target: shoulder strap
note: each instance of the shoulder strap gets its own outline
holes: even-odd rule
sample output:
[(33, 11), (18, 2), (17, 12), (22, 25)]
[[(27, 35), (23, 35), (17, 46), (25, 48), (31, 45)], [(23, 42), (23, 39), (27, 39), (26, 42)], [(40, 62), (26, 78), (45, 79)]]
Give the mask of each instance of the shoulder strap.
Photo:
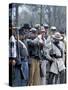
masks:
[(60, 50), (61, 54), (61, 59), (63, 56), (63, 51), (59, 45), (54, 43), (53, 44)]

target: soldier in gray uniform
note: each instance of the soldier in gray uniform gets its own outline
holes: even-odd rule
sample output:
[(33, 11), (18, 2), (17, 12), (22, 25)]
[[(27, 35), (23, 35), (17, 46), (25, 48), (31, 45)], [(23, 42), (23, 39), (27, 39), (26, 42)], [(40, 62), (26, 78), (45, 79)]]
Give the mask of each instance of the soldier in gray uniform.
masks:
[[(51, 56), (50, 58), (49, 52), (52, 47), (51, 45), (52, 41), (53, 41), (52, 36), (56, 31), (56, 27), (55, 26), (51, 26), (50, 30), (47, 29), (49, 29), (47, 24), (44, 24), (45, 32), (45, 47), (43, 47), (44, 56), (46, 57), (44, 61), (41, 61), (45, 63), (44, 67), (47, 69), (44, 70), (46, 73), (46, 84), (50, 83), (49, 82), (48, 79), (49, 81), (49, 75), (50, 77), (49, 73), (50, 75), (49, 70), (50, 72), (50, 67), (52, 63), (53, 62)], [(42, 68), (43, 70), (43, 65), (42, 64)], [(57, 78), (56, 77), (56, 79), (57, 79)], [(43, 80), (44, 82), (44, 79)]]
[[(41, 84), (44, 85), (47, 83), (46, 80), (47, 79), (46, 75), (47, 67), (46, 66), (48, 62), (48, 59), (47, 61), (44, 57), (43, 60), (41, 62), (41, 75), (40, 73), (41, 77)], [(44, 24), (43, 27), (45, 35), (44, 38), (44, 43), (45, 41), (44, 45), (45, 44), (44, 46), (46, 47), (43, 47), (43, 52), (45, 50), (47, 53), (46, 43), (47, 45), (46, 41), (47, 42), (49, 37), (48, 34), (48, 28), (49, 28), (48, 24)]]
[(53, 36), (52, 34), (53, 40), (52, 45), (51, 49), (52, 48), (50, 52), (50, 56), (54, 59), (53, 63), (51, 65), (50, 71), (49, 84), (53, 84), (53, 80), (55, 76), (59, 74), (59, 80), (60, 78), (59, 82), (62, 84), (65, 83), (65, 66), (63, 58), (63, 51), (64, 53), (63, 47), (61, 41), (63, 38), (59, 32), (56, 32)]
[(43, 57), (41, 63), (41, 74), (42, 72), (41, 77), (41, 84), (44, 85), (48, 83), (49, 76), (48, 78), (49, 74), (50, 66), (50, 63), (52, 63), (52, 59), (49, 55), (49, 51), (51, 48), (51, 38), (49, 34), (49, 28), (48, 24), (44, 24), (43, 27), (44, 25), (44, 34), (45, 32), (44, 40), (44, 44), (42, 52), (43, 52), (42, 55), (43, 53)]

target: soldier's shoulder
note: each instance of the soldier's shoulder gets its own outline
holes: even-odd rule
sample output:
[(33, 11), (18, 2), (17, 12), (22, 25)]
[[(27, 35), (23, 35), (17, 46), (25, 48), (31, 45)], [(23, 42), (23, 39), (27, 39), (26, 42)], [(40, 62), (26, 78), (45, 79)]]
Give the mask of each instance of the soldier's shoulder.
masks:
[(19, 43), (22, 47), (23, 45), (23, 48), (26, 48), (26, 45), (20, 40), (19, 39)]

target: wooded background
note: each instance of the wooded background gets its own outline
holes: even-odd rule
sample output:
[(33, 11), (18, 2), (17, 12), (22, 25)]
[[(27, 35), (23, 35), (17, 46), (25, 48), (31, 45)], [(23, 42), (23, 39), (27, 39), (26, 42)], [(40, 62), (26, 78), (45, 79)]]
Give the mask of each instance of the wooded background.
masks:
[(61, 31), (66, 32), (66, 6), (55, 6), (45, 5), (41, 5), (27, 4), (12, 4), (12, 8), (9, 9), (9, 16), (13, 17), (11, 18), (12, 20), (13, 25), (15, 25), (16, 23), (16, 19), (19, 19), (17, 20), (18, 24), (17, 24), (20, 28), (21, 27), (26, 23), (31, 24), (29, 25), (34, 26), (36, 24), (42, 24), (47, 23), (49, 26), (50, 28), (53, 24), (53, 27), (55, 25), (56, 26), (58, 31)]

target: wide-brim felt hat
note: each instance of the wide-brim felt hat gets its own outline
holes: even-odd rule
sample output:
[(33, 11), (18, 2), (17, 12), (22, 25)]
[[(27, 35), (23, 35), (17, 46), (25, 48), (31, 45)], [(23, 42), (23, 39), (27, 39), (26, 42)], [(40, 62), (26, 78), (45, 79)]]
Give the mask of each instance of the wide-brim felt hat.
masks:
[(55, 39), (62, 40), (63, 38), (59, 32), (56, 32), (53, 36), (52, 34), (52, 38)]

